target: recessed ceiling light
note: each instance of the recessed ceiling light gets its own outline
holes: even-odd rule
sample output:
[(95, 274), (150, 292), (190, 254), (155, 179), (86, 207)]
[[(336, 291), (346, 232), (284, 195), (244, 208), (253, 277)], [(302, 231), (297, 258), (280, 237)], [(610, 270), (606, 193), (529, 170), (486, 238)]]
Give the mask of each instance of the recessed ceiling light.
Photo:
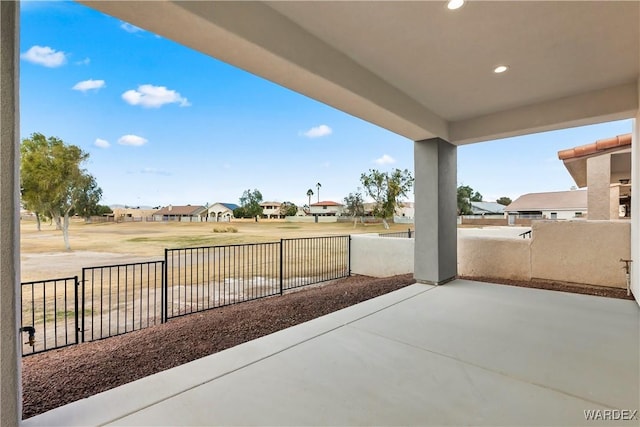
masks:
[(464, 0), (449, 0), (448, 4), (447, 5), (448, 9), (453, 10), (457, 9), (463, 6), (464, 4)]
[(504, 65), (499, 65), (501, 66), (497, 66), (494, 70), (493, 69), (494, 73), (498, 74), (506, 72), (509, 68), (508, 66)]

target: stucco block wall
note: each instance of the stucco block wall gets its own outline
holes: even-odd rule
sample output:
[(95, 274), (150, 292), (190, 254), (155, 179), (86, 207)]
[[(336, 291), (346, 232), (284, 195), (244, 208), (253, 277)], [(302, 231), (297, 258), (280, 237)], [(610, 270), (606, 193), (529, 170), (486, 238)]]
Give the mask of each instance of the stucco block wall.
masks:
[[(515, 236), (508, 237), (485, 235), (465, 235), (459, 232), (457, 254), (458, 260), (457, 269), (458, 275), (519, 280), (537, 279), (602, 286), (626, 288), (626, 278), (620, 259), (630, 259), (630, 223), (626, 221), (535, 221), (532, 227), (533, 239), (525, 239)], [(351, 273), (380, 277), (414, 272), (414, 239), (400, 238), (381, 238), (376, 235), (352, 235), (351, 250)]]
[(533, 237), (531, 244), (531, 258), (532, 278), (605, 286), (626, 288), (626, 277), (620, 259), (630, 259), (630, 223), (625, 221), (574, 221), (552, 222), (541, 221), (532, 223)]
[(589, 219), (596, 220), (606, 220), (610, 219), (610, 191), (611, 161), (610, 154), (587, 158), (587, 180), (588, 202), (588, 211)]
[(382, 238), (375, 235), (351, 235), (351, 273), (376, 277), (386, 277), (401, 274), (414, 273), (414, 239), (406, 238), (392, 238), (386, 237)]
[(458, 275), (495, 278), (501, 278), (519, 280), (529, 280), (531, 276), (530, 245), (532, 239), (466, 236), (458, 236)]
[(508, 222), (507, 218), (487, 218), (481, 217), (475, 218), (461, 217), (461, 224), (482, 225), (503, 226), (507, 226)]

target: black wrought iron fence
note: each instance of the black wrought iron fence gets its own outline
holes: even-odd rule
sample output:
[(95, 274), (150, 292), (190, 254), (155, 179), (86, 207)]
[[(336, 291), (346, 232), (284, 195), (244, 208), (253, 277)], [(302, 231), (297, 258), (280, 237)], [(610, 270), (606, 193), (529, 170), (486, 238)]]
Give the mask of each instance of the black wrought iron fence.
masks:
[(286, 290), (349, 276), (350, 266), (349, 267), (350, 236), (329, 236), (327, 237), (286, 239), (281, 240), (282, 259), (281, 272), (282, 290)]
[(81, 313), (81, 342), (96, 340), (137, 330), (162, 322), (164, 261), (152, 261), (146, 262), (82, 268)]
[(326, 237), (286, 239), (276, 242), (173, 249), (165, 249), (165, 260), (83, 268), (80, 282), (77, 277), (22, 283), (22, 325), (27, 333), (36, 331), (35, 345), (24, 344), (23, 354), (31, 354), (82, 342), (98, 340), (148, 327), (183, 315), (280, 294), (286, 290), (349, 276), (350, 236), (331, 236)]
[(201, 311), (274, 295), (280, 292), (279, 287), (280, 243), (267, 243), (245, 244), (175, 249), (165, 249), (166, 272), (165, 283), (167, 296), (165, 309), (166, 319)]
[(33, 354), (78, 343), (79, 324), (78, 301), (78, 276), (64, 278), (21, 283), (21, 330), (23, 334), (22, 355)]
[(379, 233), (379, 237), (386, 237), (407, 238), (415, 238), (415, 231), (410, 229), (406, 231), (399, 232)]

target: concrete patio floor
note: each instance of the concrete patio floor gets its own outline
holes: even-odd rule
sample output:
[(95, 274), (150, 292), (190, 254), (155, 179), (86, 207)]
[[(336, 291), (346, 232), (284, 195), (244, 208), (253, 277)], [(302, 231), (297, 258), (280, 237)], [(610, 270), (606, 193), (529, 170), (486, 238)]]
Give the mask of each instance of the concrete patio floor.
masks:
[[(602, 421), (586, 421), (584, 410), (639, 410), (640, 311), (637, 302), (458, 280), (439, 287), (417, 284), (294, 327), (68, 405), (24, 421), (23, 426), (111, 425), (115, 426), (178, 425), (601, 425)], [(607, 422), (613, 425), (639, 425), (639, 420)]]

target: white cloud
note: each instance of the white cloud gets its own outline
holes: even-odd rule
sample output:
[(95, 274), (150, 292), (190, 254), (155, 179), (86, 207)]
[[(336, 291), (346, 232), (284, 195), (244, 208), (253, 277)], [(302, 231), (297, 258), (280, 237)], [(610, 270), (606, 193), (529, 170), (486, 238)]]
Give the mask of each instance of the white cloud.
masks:
[(144, 30), (138, 27), (126, 22), (123, 22), (120, 26), (122, 29), (130, 33), (135, 33), (144, 31)]
[(57, 51), (47, 46), (42, 46), (34, 45), (27, 51), (21, 54), (21, 58), (29, 62), (47, 67), (53, 68), (61, 66), (66, 63), (66, 54), (61, 51)]
[(90, 63), (90, 58), (86, 58), (80, 61), (76, 61), (75, 64), (78, 65), (89, 65)]
[(133, 146), (141, 146), (147, 143), (149, 141), (148, 140), (142, 137), (136, 135), (128, 134), (129, 135), (124, 135), (118, 139), (118, 144), (122, 145)]
[(82, 81), (75, 84), (71, 89), (85, 92), (91, 90), (97, 90), (105, 87), (105, 80), (96, 80), (90, 79), (88, 80)]
[(328, 168), (330, 167), (331, 163), (328, 161), (324, 161), (326, 162), (321, 163), (321, 167)]
[(138, 105), (149, 108), (158, 108), (166, 104), (176, 103), (183, 107), (190, 106), (191, 104), (177, 92), (173, 90), (170, 90), (163, 86), (156, 86), (148, 84), (140, 85), (137, 90), (128, 90), (122, 94), (122, 99), (131, 105)]
[(396, 162), (396, 160), (390, 156), (386, 154), (383, 155), (383, 156), (373, 161), (377, 164), (380, 165), (385, 165), (392, 164)]
[(95, 146), (101, 148), (108, 148), (110, 147), (110, 143), (106, 140), (99, 138), (97, 138), (94, 143)]
[(316, 127), (312, 127), (312, 128), (302, 133), (302, 135), (303, 135), (309, 138), (316, 138), (326, 136), (332, 134), (332, 129), (328, 126), (323, 124)]

